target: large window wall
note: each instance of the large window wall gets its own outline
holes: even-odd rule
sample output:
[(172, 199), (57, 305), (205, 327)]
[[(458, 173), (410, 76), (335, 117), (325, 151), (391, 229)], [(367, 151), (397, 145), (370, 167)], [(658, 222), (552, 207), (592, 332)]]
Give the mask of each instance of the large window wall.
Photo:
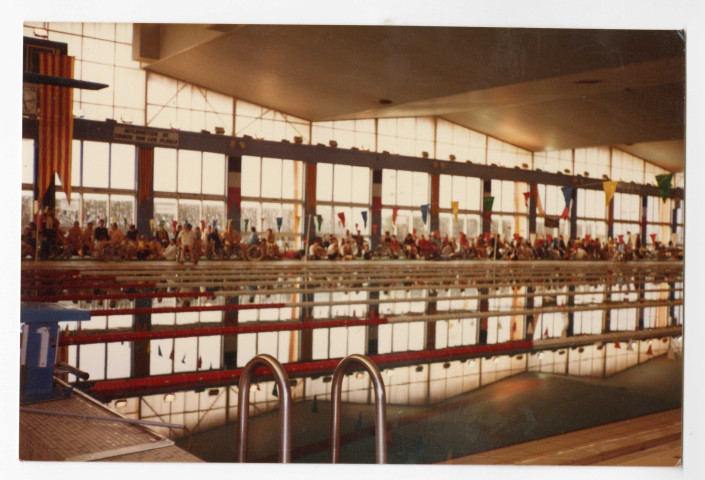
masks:
[[(363, 119), (313, 122), (142, 69), (139, 62), (132, 60), (132, 24), (98, 23), (99, 24), (29, 22), (24, 25), (24, 35), (34, 36), (34, 27), (46, 29), (48, 40), (67, 43), (69, 55), (76, 57), (75, 78), (106, 83), (109, 87), (100, 91), (78, 90), (74, 91), (74, 116), (94, 120), (114, 119), (119, 122), (192, 131), (223, 129), (224, 133), (269, 140), (328, 145), (332, 139), (340, 147), (421, 157), (427, 155), (430, 161), (439, 160), (514, 167), (655, 185), (655, 176), (667, 171), (630, 154), (608, 146), (532, 153), (438, 117)], [(78, 220), (82, 223), (100, 217), (126, 224), (136, 221), (135, 148), (127, 145), (74, 141), (73, 186), (75, 194), (69, 202), (57, 187), (57, 211), (62, 224)], [(154, 174), (155, 220), (170, 227), (172, 220), (203, 221), (223, 227), (226, 222), (225, 161), (224, 155), (184, 150), (156, 149)], [(299, 162), (283, 159), (259, 159), (259, 167), (243, 166), (243, 220), (260, 228), (276, 228), (276, 218), (283, 218), (281, 236), (287, 243), (298, 244), (303, 226), (301, 205), (303, 198)], [(318, 170), (317, 200), (324, 233), (340, 234), (357, 226), (365, 236), (371, 233), (370, 168), (320, 164)], [(383, 224), (380, 233), (389, 230), (400, 236), (415, 229), (420, 234), (430, 233), (430, 218), (424, 225), (419, 207), (430, 202), (428, 174), (398, 170), (393, 172), (385, 170), (383, 181)], [(455, 237), (462, 231), (475, 237), (481, 229), (480, 179), (441, 175), (439, 230)], [(494, 180), (491, 194), (495, 197), (492, 232), (528, 235), (527, 211), (521, 194), (529, 190), (526, 184)], [(607, 236), (607, 222), (601, 191), (577, 189), (578, 219), (576, 236)], [(614, 235), (641, 232), (641, 203), (627, 194), (616, 194), (614, 201)], [(568, 221), (562, 221), (560, 230), (546, 229), (541, 211), (550, 216), (560, 216), (565, 205), (559, 186), (538, 185), (540, 206), (536, 233), (568, 234)], [(667, 241), (675, 202), (669, 201), (665, 206), (652, 199), (648, 201), (646, 234), (657, 233), (660, 240)], [(32, 217), (33, 141), (24, 139), (22, 162), (22, 224), (28, 223)], [(678, 210), (676, 241), (683, 242), (682, 201)], [(674, 187), (684, 187), (683, 174), (675, 174)], [(453, 216), (451, 202), (459, 202), (458, 222)], [(367, 229), (362, 218), (362, 211), (368, 211)], [(345, 228), (338, 219), (338, 213), (345, 214)], [(396, 208), (396, 222), (391, 221)]]

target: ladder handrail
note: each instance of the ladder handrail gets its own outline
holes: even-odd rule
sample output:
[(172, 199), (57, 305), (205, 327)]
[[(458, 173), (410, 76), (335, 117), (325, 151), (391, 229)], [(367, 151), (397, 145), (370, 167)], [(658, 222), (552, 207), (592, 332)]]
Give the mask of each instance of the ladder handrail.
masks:
[(265, 354), (260, 354), (251, 359), (244, 368), (241, 375), (239, 385), (237, 415), (238, 419), (237, 454), (237, 462), (242, 463), (246, 462), (247, 454), (249, 399), (251, 378), (257, 366), (262, 365), (269, 367), (272, 372), (279, 391), (280, 406), (279, 415), (279, 424), (280, 432), (278, 457), (280, 463), (291, 463), (291, 396), (289, 378), (283, 366), (272, 356)]
[(386, 407), (385, 389), (381, 374), (375, 363), (365, 356), (357, 354), (353, 354), (343, 359), (335, 369), (332, 381), (331, 394), (330, 450), (330, 463), (339, 463), (340, 437), (340, 419), (342, 380), (348, 366), (354, 363), (361, 364), (369, 374), (375, 389), (375, 447), (377, 464), (387, 464)]

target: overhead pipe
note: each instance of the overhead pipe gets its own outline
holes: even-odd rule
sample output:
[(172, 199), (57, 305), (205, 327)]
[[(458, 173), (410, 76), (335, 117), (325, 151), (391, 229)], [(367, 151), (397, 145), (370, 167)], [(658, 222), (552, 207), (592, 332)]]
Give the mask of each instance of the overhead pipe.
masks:
[(291, 396), (289, 378), (283, 366), (272, 356), (265, 354), (261, 354), (256, 356), (248, 362), (242, 371), (239, 384), (237, 415), (238, 419), (237, 454), (237, 463), (246, 463), (247, 455), (249, 402), (251, 378), (257, 366), (262, 365), (269, 367), (273, 374), (278, 387), (280, 403), (279, 416), (279, 444), (278, 457), (280, 463), (291, 463)]
[(339, 463), (340, 445), (340, 419), (342, 382), (346, 369), (353, 364), (362, 365), (367, 371), (373, 383), (375, 395), (375, 451), (377, 464), (387, 464), (386, 398), (384, 384), (379, 369), (368, 357), (356, 353), (343, 359), (335, 369), (331, 384), (330, 454), (330, 463)]

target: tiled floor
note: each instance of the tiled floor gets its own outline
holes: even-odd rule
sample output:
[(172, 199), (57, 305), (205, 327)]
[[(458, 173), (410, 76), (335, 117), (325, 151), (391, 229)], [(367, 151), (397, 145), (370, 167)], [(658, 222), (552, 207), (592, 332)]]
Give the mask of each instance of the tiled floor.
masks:
[(664, 412), (640, 417), (515, 445), (468, 456), (453, 459), (442, 463), (462, 465), (499, 465), (579, 465), (642, 466), (675, 466), (680, 464), (681, 456), (681, 436), (682, 432), (681, 409), (675, 409)]
[(136, 462), (201, 462), (201, 460), (178, 447), (170, 440), (161, 437), (144, 426), (108, 420), (113, 418), (120, 419), (119, 415), (78, 393), (72, 393), (69, 397), (24, 405), (20, 409), (20, 460), (41, 461), (88, 461), (92, 460)]

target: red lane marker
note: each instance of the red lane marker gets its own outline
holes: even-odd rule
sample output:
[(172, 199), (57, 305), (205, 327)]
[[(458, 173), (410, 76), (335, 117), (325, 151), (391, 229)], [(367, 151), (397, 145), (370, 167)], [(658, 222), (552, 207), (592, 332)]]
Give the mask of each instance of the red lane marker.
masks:
[(218, 327), (140, 332), (111, 333), (101, 334), (62, 335), (59, 342), (60, 346), (75, 345), (80, 345), (129, 341), (133, 342), (158, 339), (241, 334), (247, 333), (289, 331), (296, 330), (309, 330), (313, 329), (358, 326), (377, 325), (387, 323), (387, 318), (377, 319), (350, 319), (319, 322), (302, 322), (279, 323), (242, 326)]
[[(88, 390), (96, 396), (113, 398), (130, 394), (147, 393), (151, 391), (186, 389), (220, 385), (226, 383), (235, 383), (240, 377), (242, 369), (221, 371), (205, 371), (155, 377), (149, 377), (97, 382)], [(439, 350), (370, 356), (370, 359), (381, 368), (431, 361), (451, 360), (471, 356), (480, 356), (492, 353), (518, 353), (533, 349), (533, 342), (529, 341), (502, 344), (459, 347)], [(318, 361), (287, 364), (283, 366), (289, 376), (298, 376), (320, 374), (332, 374), (340, 359)], [(271, 373), (267, 367), (259, 367), (254, 373), (255, 377), (266, 378), (271, 377)]]

